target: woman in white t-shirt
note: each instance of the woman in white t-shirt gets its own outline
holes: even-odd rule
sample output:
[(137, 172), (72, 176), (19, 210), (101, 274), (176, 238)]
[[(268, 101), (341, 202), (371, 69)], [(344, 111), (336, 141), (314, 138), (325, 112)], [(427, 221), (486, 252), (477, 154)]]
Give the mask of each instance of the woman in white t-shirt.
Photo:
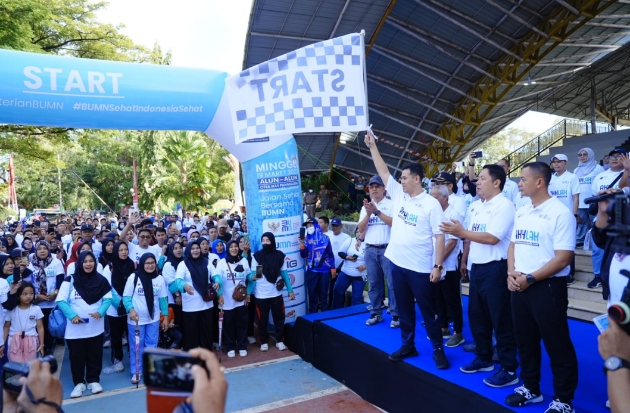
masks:
[(44, 350), (45, 354), (51, 353), (54, 345), (54, 340), (48, 329), (48, 318), (55, 306), (55, 301), (61, 285), (65, 277), (65, 272), (61, 261), (52, 254), (49, 244), (45, 240), (41, 240), (36, 243), (36, 252), (32, 256), (28, 267), (33, 273), (32, 278), (34, 282), (36, 297), (36, 302), (41, 309), (44, 315), (43, 321), (44, 329)]
[(158, 274), (156, 256), (152, 253), (146, 253), (141, 256), (137, 269), (134, 274), (128, 277), (123, 294), (123, 302), (128, 314), (127, 324), (128, 328), (128, 338), (135, 335), (136, 324), (139, 328), (140, 338), (140, 355), (136, 354), (135, 345), (130, 345), (130, 360), (139, 360), (139, 364), (136, 365), (137, 369), (132, 368), (133, 374), (130, 382), (135, 385), (141, 381), (142, 361), (142, 353), (144, 348), (157, 348), (160, 328), (160, 312), (165, 317), (162, 324), (163, 331), (168, 330), (168, 313), (167, 288), (162, 276)]
[(85, 381), (92, 394), (100, 393), (103, 389), (99, 383), (102, 368), (103, 350), (104, 317), (112, 301), (111, 287), (109, 283), (96, 269), (97, 260), (91, 251), (85, 251), (80, 254), (76, 263), (77, 271), (66, 278), (62, 284), (57, 297), (57, 304), (68, 320), (65, 332), (65, 338), (68, 348), (73, 382), (75, 386), (71, 394), (72, 398), (80, 397), (86, 388)]
[[(275, 329), (276, 348), (283, 351), (287, 349), (282, 340), (282, 335), (285, 319), (284, 299), (281, 291), (286, 288), (289, 298), (295, 300), (291, 282), (286, 267), (285, 254), (277, 250), (274, 233), (266, 232), (261, 237), (262, 250), (253, 254), (251, 265), (251, 273), (249, 278), (252, 282), (248, 288), (248, 293), (253, 292), (256, 298), (256, 306), (259, 317), (258, 322), (258, 327), (261, 344), (261, 351), (268, 351), (269, 334), (267, 329), (270, 310), (272, 315)], [(257, 265), (262, 265), (262, 274), (261, 278), (255, 278)], [(280, 279), (284, 281), (285, 287), (279, 291), (276, 286)]]
[(597, 175), (604, 172), (604, 168), (597, 161), (594, 151), (590, 148), (583, 148), (578, 151), (578, 166), (575, 168), (574, 173), (578, 179), (580, 190), (578, 212), (578, 222), (576, 234), (576, 240), (579, 245), (583, 244), (586, 234), (591, 227), (595, 216), (590, 216), (588, 212), (588, 205), (584, 204), (585, 199), (594, 195), (592, 191), (592, 183)]
[(44, 318), (41, 308), (33, 303), (35, 296), (35, 287), (30, 282), (23, 282), (17, 291), (18, 301), (18, 306), (11, 311), (7, 312), (4, 325), (4, 341), (9, 343), (8, 359), (13, 362), (26, 363), (35, 359), (38, 353), (43, 356), (44, 354), (44, 328), (42, 319)]
[(168, 299), (169, 307), (173, 309), (174, 317), (174, 323), (181, 328), (182, 324), (182, 299), (181, 292), (177, 290), (176, 273), (178, 265), (184, 260), (183, 253), (183, 245), (178, 240), (169, 244), (166, 256), (166, 260), (162, 269), (162, 275), (169, 290)]
[(199, 239), (187, 244), (185, 251), (185, 260), (178, 265), (176, 276), (177, 289), (182, 295), (183, 326), (184, 334), (184, 349), (187, 351), (193, 348), (202, 347), (211, 350), (213, 333), (212, 326), (214, 304), (212, 300), (207, 300), (207, 294), (210, 283), (214, 281), (213, 287), (216, 291), (219, 287), (219, 276), (211, 277), (214, 268), (210, 262), (202, 257)]
[(135, 263), (129, 257), (129, 250), (126, 242), (116, 242), (114, 246), (111, 266), (106, 266), (103, 275), (108, 281), (112, 287), (112, 304), (107, 311), (107, 320), (109, 325), (111, 345), (111, 357), (112, 367), (105, 373), (115, 373), (124, 371), (124, 366), (122, 361), (124, 356), (123, 347), (123, 338), (124, 334), (127, 329), (127, 313), (122, 301), (125, 286), (129, 277), (135, 270)]
[(225, 347), (228, 357), (234, 357), (237, 349), (241, 357), (247, 356), (247, 333), (248, 315), (247, 306), (249, 299), (249, 293), (240, 301), (234, 299), (233, 294), (237, 287), (240, 286), (246, 290), (247, 278), (250, 274), (250, 267), (246, 258), (242, 258), (242, 252), (237, 241), (233, 240), (227, 243), (227, 254), (225, 258), (220, 260), (214, 273), (221, 278), (218, 302), (224, 312), (223, 331), (224, 335)]

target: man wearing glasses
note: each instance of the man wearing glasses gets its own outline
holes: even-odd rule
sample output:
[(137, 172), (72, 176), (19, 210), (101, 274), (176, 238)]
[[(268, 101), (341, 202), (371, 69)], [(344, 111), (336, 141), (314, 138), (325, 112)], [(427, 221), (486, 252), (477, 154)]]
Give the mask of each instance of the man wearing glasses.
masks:
[[(622, 148), (615, 148), (609, 154), (610, 169), (601, 173), (594, 178), (592, 185), (592, 193), (596, 194), (607, 189), (623, 188), (628, 186), (630, 173), (630, 162), (626, 149)], [(592, 251), (592, 259), (594, 279), (586, 285), (590, 288), (597, 288), (602, 286), (600, 275), (601, 267), (604, 255), (604, 250), (591, 243)]]

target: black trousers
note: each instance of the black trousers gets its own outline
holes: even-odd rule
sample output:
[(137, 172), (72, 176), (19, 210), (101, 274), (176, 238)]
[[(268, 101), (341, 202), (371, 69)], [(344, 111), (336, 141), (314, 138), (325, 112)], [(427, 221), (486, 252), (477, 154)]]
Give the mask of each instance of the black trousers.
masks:
[(447, 328), (449, 318), (453, 321), (454, 331), (461, 334), (463, 327), (463, 311), (461, 298), (460, 285), (461, 278), (459, 271), (451, 271), (446, 272), (445, 279), (436, 284), (438, 292), (436, 296), (436, 300), (438, 308), (438, 319), (442, 328)]
[(44, 316), (42, 321), (44, 326), (44, 354), (51, 354), (54, 344), (54, 339), (50, 333), (48, 324), (49, 322), (49, 316), (53, 309), (54, 308), (41, 308), (42, 312)]
[(201, 347), (212, 351), (213, 335), (213, 319), (215, 311), (214, 312), (214, 307), (206, 310), (191, 312), (183, 312), (183, 321), (184, 329), (186, 332), (184, 336), (184, 350), (187, 351), (194, 348)]
[(246, 350), (247, 346), (247, 334), (248, 312), (248, 306), (244, 305), (230, 310), (224, 310), (223, 329), (224, 348), (228, 351), (237, 350)]
[(123, 350), (123, 346), (122, 342), (124, 334), (127, 329), (127, 316), (117, 317), (107, 315), (107, 319), (109, 323), (110, 330), (111, 352), (111, 362), (114, 363), (114, 359), (122, 362), (124, 355)]
[(486, 362), (491, 362), (493, 353), (492, 346), (492, 334), (494, 329), (496, 339), (496, 345), (499, 358), (502, 367), (511, 372), (517, 371), (518, 363), (516, 358), (517, 350), (511, 313), (510, 292), (507, 287), (507, 259), (483, 264), (473, 264), (470, 277), (469, 304), (469, 323), (476, 346), (476, 356)]
[(102, 369), (103, 351), (103, 332), (97, 336), (88, 338), (74, 339), (65, 339), (68, 346), (72, 377), (74, 385), (82, 383), (98, 383), (100, 380), (100, 374)]
[(282, 337), (285, 320), (285, 313), (284, 300), (281, 294), (277, 297), (264, 299), (258, 298), (256, 302), (256, 306), (258, 318), (258, 327), (261, 344), (268, 344), (269, 338), (268, 326), (269, 322), (269, 312), (271, 311), (275, 329), (275, 333), (274, 336), (277, 342), (282, 342), (284, 337)]
[(430, 282), (430, 274), (417, 272), (395, 265), (392, 261), (391, 268), (394, 289), (400, 320), (400, 328), (401, 332), (402, 348), (407, 349), (415, 348), (415, 335), (416, 317), (415, 306), (417, 305), (420, 311), (424, 321), (427, 334), (434, 348), (443, 347), (443, 341), (439, 323), (436, 317), (437, 313), (437, 306), (436, 301), (437, 291), (437, 287), (435, 283)]
[(519, 356), (521, 364), (521, 376), (525, 386), (531, 391), (541, 395), (539, 388), (541, 359), (541, 339), (550, 358), (555, 396), (563, 402), (568, 403), (573, 399), (578, 382), (578, 363), (575, 351), (570, 336), (567, 318), (568, 296), (565, 277), (545, 279), (529, 286), (524, 292), (511, 292), (511, 305)]
[(255, 297), (252, 293), (250, 296), (250, 302), (248, 306), (247, 305), (248, 311), (248, 320), (247, 335), (252, 337), (255, 336), (255, 330), (254, 325), (256, 317), (256, 299)]
[(174, 303), (167, 306), (172, 309), (173, 309), (174, 319), (174, 323), (179, 329), (183, 334), (183, 315), (182, 306)]

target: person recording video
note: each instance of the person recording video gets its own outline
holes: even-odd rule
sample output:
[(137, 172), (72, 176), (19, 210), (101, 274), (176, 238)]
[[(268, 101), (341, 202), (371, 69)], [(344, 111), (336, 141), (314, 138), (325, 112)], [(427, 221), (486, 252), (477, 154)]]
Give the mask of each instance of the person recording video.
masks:
[[(625, 412), (630, 411), (630, 395), (627, 391), (630, 386), (630, 338), (628, 326), (622, 328), (611, 316), (611, 308), (627, 309), (630, 303), (630, 257), (626, 251), (620, 251), (620, 241), (627, 245), (629, 229), (627, 225), (619, 224), (628, 220), (624, 215), (628, 209), (628, 199), (626, 195), (615, 195), (620, 191), (611, 189), (601, 192), (597, 195), (611, 194), (609, 198), (604, 198), (599, 201), (597, 218), (592, 233), (593, 242), (600, 248), (605, 248), (604, 256), (601, 274), (603, 289), (603, 298), (608, 300), (609, 316), (609, 327), (598, 337), (599, 351), (604, 361), (604, 370), (607, 375), (610, 407), (613, 412)], [(610, 205), (612, 201), (621, 204), (612, 217)], [(622, 216), (614, 216), (621, 211)]]

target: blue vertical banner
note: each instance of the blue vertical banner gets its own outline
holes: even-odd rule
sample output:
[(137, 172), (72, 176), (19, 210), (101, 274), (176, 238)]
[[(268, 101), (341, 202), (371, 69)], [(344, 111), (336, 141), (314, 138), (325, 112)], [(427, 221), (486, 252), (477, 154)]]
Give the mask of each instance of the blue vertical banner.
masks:
[(299, 233), (302, 222), (302, 197), (297, 145), (295, 139), (291, 138), (276, 148), (257, 157), (242, 163), (244, 188), (247, 211), (248, 227), (252, 251), (257, 251), (261, 249), (260, 239), (263, 233), (270, 232), (275, 235), (277, 248), (286, 254), (286, 264), (296, 300), (290, 301), (285, 287), (284, 293), (286, 322), (294, 322), (296, 318), (306, 313), (306, 295), (304, 281), (304, 262), (300, 255)]

